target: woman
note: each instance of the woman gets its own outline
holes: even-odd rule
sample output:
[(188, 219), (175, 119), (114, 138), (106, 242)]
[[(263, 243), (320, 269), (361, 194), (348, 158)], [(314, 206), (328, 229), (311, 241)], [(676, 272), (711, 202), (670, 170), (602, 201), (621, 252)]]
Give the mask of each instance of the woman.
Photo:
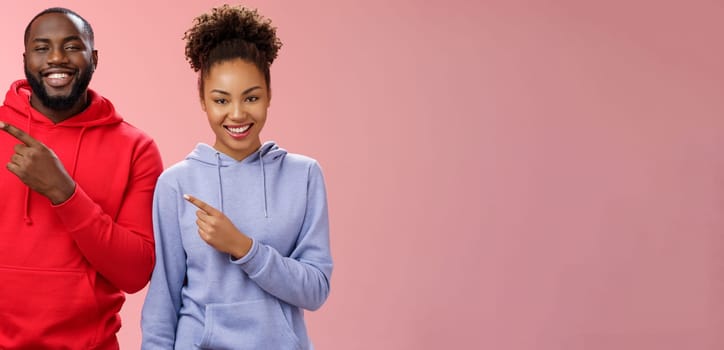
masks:
[(281, 46), (274, 27), (254, 10), (224, 5), (196, 18), (192, 27), (185, 33), (186, 57), (194, 71), (199, 73), (200, 102), (215, 136), (214, 146), (199, 144), (183, 161), (167, 169), (159, 179), (154, 197), (154, 223), (157, 260), (142, 313), (143, 349), (311, 349), (301, 309), (316, 310), (328, 297), (332, 262), (330, 252), (326, 195), (323, 177), (318, 162), (307, 157), (289, 153), (272, 142), (261, 143), (260, 134), (265, 122), (271, 97), (269, 68)]

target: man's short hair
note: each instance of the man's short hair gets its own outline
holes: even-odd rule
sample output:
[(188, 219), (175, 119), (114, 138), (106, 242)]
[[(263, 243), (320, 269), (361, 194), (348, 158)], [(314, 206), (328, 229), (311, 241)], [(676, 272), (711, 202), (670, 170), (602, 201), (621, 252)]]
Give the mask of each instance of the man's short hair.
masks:
[(27, 40), (28, 42), (30, 28), (33, 22), (39, 17), (46, 14), (53, 13), (59, 13), (69, 15), (76, 17), (82, 21), (83, 25), (82, 29), (88, 36), (89, 40), (91, 49), (95, 48), (94, 47), (94, 33), (90, 23), (81, 16), (75, 12), (69, 9), (61, 7), (51, 7), (53, 8), (48, 8), (42, 11), (33, 17), (26, 27), (24, 35), (24, 45), (27, 45)]

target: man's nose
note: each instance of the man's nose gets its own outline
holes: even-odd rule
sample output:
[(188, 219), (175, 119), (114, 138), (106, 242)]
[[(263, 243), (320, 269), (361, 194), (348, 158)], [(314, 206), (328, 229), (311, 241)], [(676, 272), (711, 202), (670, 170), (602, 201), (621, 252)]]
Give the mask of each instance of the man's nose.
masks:
[(64, 50), (60, 49), (51, 49), (48, 55), (47, 59), (48, 63), (62, 63), (66, 61), (67, 57), (66, 53)]

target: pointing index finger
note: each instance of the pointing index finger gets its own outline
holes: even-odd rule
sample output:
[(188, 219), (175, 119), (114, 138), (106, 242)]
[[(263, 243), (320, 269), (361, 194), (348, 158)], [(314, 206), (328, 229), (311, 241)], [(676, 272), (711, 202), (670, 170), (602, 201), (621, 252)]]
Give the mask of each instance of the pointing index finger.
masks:
[(195, 206), (199, 209), (207, 213), (207, 214), (211, 214), (216, 210), (213, 207), (201, 200), (193, 196), (186, 194), (183, 195), (183, 196), (185, 200), (186, 200)]
[(12, 125), (5, 122), (0, 121), (0, 129), (6, 132), (28, 146), (32, 146), (40, 143), (35, 139), (30, 136), (23, 131)]

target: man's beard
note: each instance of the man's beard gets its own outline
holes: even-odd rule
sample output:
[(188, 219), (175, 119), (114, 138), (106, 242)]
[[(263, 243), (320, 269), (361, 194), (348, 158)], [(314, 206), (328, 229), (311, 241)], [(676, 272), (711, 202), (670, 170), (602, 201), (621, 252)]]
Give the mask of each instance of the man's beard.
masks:
[(41, 102), (44, 106), (52, 110), (58, 110), (63, 111), (72, 108), (83, 95), (86, 91), (92, 77), (94, 69), (91, 67), (83, 72), (73, 84), (71, 91), (67, 96), (49, 96), (43, 82), (35, 77), (26, 67), (25, 70), (25, 76), (31, 87), (33, 93)]

